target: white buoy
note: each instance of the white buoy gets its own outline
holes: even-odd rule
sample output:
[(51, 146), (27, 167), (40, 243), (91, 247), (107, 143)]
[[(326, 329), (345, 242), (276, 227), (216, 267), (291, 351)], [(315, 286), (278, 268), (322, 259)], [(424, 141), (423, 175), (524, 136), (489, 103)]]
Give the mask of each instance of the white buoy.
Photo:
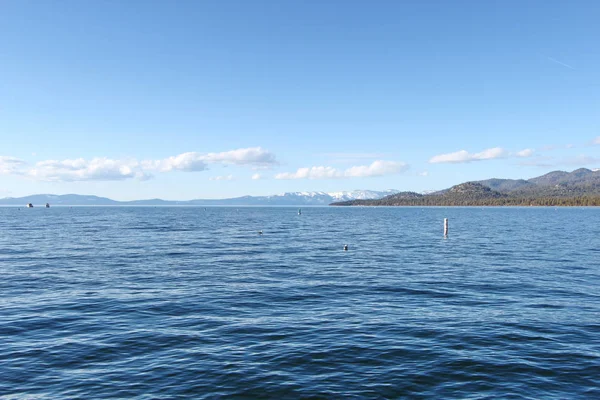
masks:
[(448, 218), (445, 218), (444, 221), (444, 236), (447, 236), (448, 234)]
[(348, 250), (348, 246), (349, 245), (345, 244), (343, 250), (346, 251)]

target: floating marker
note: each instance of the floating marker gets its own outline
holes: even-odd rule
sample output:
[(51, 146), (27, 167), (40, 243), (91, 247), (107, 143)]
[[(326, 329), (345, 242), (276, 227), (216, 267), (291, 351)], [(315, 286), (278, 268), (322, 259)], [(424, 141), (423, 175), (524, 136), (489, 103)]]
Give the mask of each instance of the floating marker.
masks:
[(349, 245), (345, 244), (343, 250), (346, 251), (348, 250), (348, 246)]
[(257, 232), (259, 233), (257, 234), (262, 235), (263, 233), (263, 231), (261, 230)]
[(447, 236), (448, 234), (448, 218), (445, 218), (444, 221), (444, 236)]

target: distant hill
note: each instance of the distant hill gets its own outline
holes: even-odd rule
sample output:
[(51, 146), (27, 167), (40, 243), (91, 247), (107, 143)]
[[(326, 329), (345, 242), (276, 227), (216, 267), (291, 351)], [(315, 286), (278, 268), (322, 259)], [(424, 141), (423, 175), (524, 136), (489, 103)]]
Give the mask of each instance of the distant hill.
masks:
[(74, 194), (62, 195), (40, 194), (16, 198), (10, 197), (0, 199), (0, 205), (24, 205), (31, 203), (34, 205), (43, 206), (47, 203), (54, 205), (116, 205), (121, 204), (117, 201), (102, 197), (87, 195), (78, 195)]
[(386, 206), (407, 205), (459, 205), (463, 206), (475, 204), (479, 204), (490, 201), (495, 201), (499, 199), (504, 199), (507, 195), (491, 189), (488, 187), (476, 182), (468, 182), (451, 187), (444, 191), (425, 195), (412, 192), (404, 192), (388, 196), (378, 200), (356, 200), (344, 202), (333, 203), (333, 205), (382, 205)]
[(561, 206), (573, 205), (580, 206), (600, 206), (600, 170), (592, 170), (581, 168), (571, 172), (554, 171), (539, 177), (526, 180), (500, 179), (495, 178), (481, 181), (463, 183), (444, 190), (424, 195), (411, 194), (402, 196), (400, 193), (377, 200), (354, 200), (334, 203), (331, 205), (406, 206), (448, 206), (519, 205), (523, 206), (536, 205)]
[[(493, 180), (479, 182), (493, 189), (509, 194), (514, 197), (570, 197), (596, 195), (600, 195), (600, 171), (593, 171), (585, 168), (581, 168), (571, 172), (559, 171), (554, 171), (544, 175), (526, 180), (515, 181), (511, 180)], [(515, 185), (514, 182), (520, 182)]]
[(533, 178), (528, 181), (536, 185), (541, 186), (549, 186), (558, 184), (569, 180), (570, 174), (564, 171), (554, 171), (539, 177)]
[(156, 199), (129, 201), (118, 201), (107, 198), (95, 196), (70, 194), (66, 195), (41, 194), (15, 198), (11, 197), (0, 199), (0, 205), (6, 205), (25, 206), (28, 202), (36, 206), (44, 206), (47, 202), (52, 206), (115, 206), (119, 205), (142, 206), (162, 206), (177, 205), (200, 206), (266, 206), (270, 205), (277, 206), (303, 206), (326, 205), (336, 201), (345, 201), (359, 199), (378, 199), (397, 192), (396, 190), (376, 191), (362, 190), (329, 193), (323, 192), (297, 192), (268, 196), (248, 196), (226, 199), (200, 199), (185, 201), (172, 201)]
[(600, 170), (593, 171), (585, 168), (581, 168), (571, 172), (559, 171), (554, 171), (541, 176), (526, 180), (498, 179), (495, 178), (476, 182), (495, 190), (508, 193), (512, 192), (532, 190), (535, 191), (544, 188), (561, 186), (574, 188), (581, 187), (589, 188), (595, 186), (600, 186)]
[(396, 200), (400, 201), (405, 200), (410, 200), (419, 199), (423, 197), (425, 195), (414, 192), (398, 192), (400, 193), (393, 194), (386, 197), (387, 199), (392, 200)]
[(507, 179), (501, 179), (493, 178), (488, 180), (480, 181), (475, 182), (490, 188), (490, 189), (502, 192), (507, 192), (532, 186), (535, 186), (535, 183), (525, 180), (521, 179), (517, 180)]

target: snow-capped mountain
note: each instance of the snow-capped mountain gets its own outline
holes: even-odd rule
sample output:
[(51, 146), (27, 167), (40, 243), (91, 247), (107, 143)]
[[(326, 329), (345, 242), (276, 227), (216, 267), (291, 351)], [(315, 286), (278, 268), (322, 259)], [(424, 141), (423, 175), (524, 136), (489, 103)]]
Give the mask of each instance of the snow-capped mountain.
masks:
[(336, 201), (346, 201), (351, 199), (355, 200), (359, 200), (378, 199), (393, 194), (397, 193), (400, 191), (391, 189), (383, 191), (359, 190), (349, 191), (334, 192), (326, 193), (330, 196)]
[[(391, 194), (399, 192), (398, 190), (373, 191), (369, 190), (355, 190), (353, 191), (327, 192), (290, 192), (277, 195), (261, 197), (251, 197), (253, 202), (259, 202), (268, 205), (325, 205), (339, 201), (379, 199)], [(238, 200), (236, 199), (228, 199), (231, 200)]]

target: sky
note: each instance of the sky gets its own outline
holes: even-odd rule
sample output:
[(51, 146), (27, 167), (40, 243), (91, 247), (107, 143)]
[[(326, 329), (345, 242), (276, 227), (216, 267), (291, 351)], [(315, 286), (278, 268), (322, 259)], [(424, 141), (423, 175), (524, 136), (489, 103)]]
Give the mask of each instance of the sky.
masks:
[(0, 0), (0, 197), (15, 197), (38, 193), (99, 195), (121, 200), (156, 198), (176, 200), (220, 198), (300, 191), (337, 191), (358, 189), (439, 190), (465, 181), (492, 178), (530, 178), (552, 171), (600, 167), (600, 9), (599, 1), (460, 1), (422, 0), (388, 1), (318, 0), (88, 1)]

